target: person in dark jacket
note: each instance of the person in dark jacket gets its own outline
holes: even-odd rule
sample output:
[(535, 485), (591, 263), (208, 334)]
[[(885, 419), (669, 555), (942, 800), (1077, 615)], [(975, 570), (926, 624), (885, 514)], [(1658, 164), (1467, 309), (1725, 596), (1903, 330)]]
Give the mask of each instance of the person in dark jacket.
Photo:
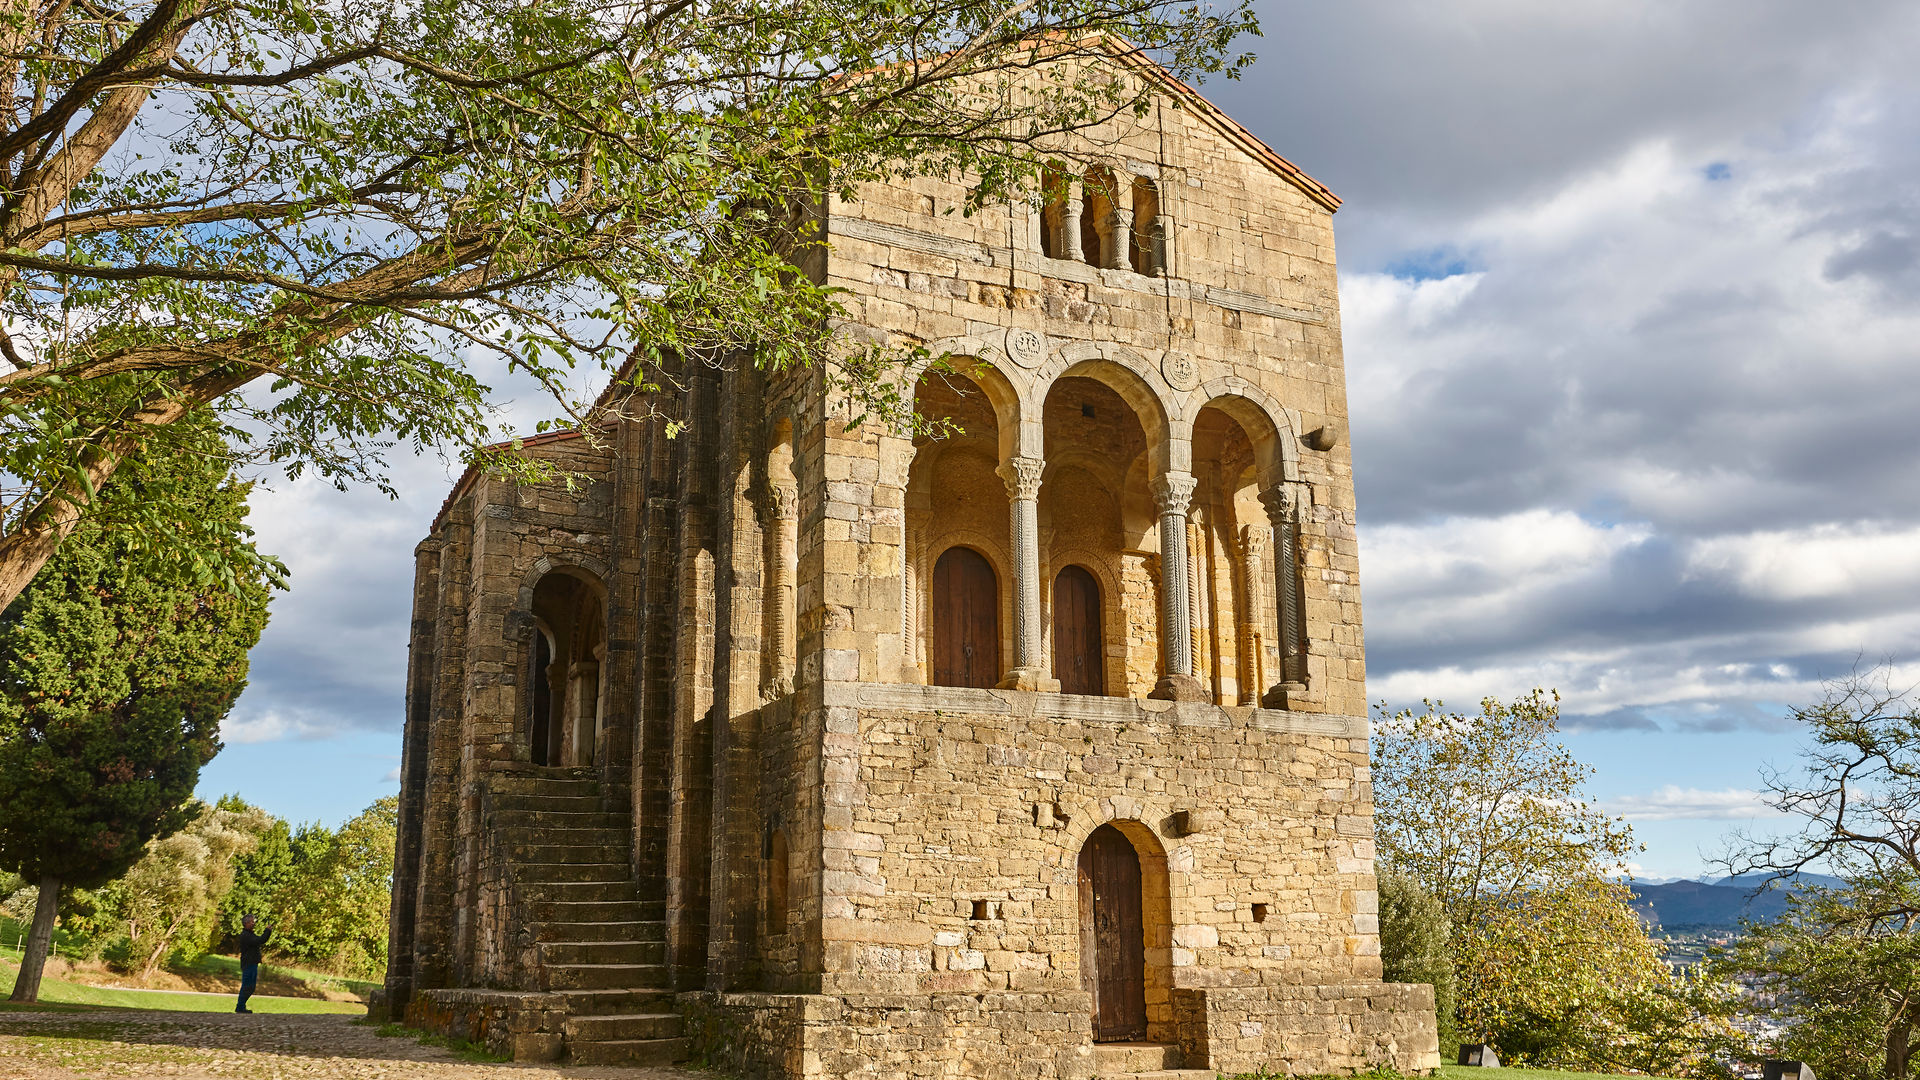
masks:
[(241, 980), (236, 1013), (250, 1014), (251, 1010), (246, 1007), (248, 1000), (254, 993), (261, 961), (261, 948), (271, 937), (274, 928), (268, 926), (263, 933), (254, 934), (255, 917), (249, 913), (242, 918), (243, 931), (239, 938), (240, 950)]

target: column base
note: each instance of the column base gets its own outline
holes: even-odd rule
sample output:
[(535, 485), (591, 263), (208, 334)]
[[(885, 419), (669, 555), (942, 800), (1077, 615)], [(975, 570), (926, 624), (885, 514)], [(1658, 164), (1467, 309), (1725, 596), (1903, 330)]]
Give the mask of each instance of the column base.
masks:
[(1307, 683), (1288, 681), (1277, 684), (1266, 692), (1261, 699), (1261, 707), (1269, 709), (1294, 709), (1304, 704), (1317, 703), (1317, 698), (1308, 691)]
[(996, 684), (996, 689), (1037, 692), (1059, 693), (1061, 686), (1058, 680), (1047, 677), (1043, 669), (1035, 667), (1010, 669), (1000, 682)]
[(1189, 675), (1166, 675), (1161, 677), (1153, 691), (1148, 695), (1149, 699), (1176, 701), (1208, 701), (1210, 696), (1203, 685), (1196, 677)]

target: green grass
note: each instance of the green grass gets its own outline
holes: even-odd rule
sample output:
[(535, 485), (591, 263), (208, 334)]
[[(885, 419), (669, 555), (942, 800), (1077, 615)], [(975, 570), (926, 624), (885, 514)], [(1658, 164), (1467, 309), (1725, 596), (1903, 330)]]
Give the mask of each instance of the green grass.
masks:
[[(277, 974), (301, 981), (319, 989), (335, 989), (355, 994), (364, 1000), (373, 991), (381, 986), (379, 982), (336, 975), (329, 973), (262, 963), (261, 974)], [(237, 957), (208, 954), (186, 966), (190, 970), (208, 974), (239, 977), (239, 962)]]
[(421, 1045), (448, 1049), (464, 1060), (473, 1063), (496, 1063), (512, 1061), (512, 1057), (492, 1054), (482, 1044), (407, 1027), (402, 1024), (389, 1022), (381, 1025), (375, 1031), (376, 1037), (387, 1038), (412, 1037)]
[(1519, 1068), (1489, 1068), (1470, 1066), (1442, 1065), (1439, 1076), (1445, 1080), (1651, 1080), (1647, 1076), (1572, 1072), (1547, 1069)]
[[(56, 1005), (108, 1007), (190, 1012), (227, 1012), (234, 1008), (235, 998), (232, 994), (184, 993), (93, 987), (45, 977), (41, 983), (40, 1002)], [(262, 1013), (364, 1013), (364, 1005), (352, 1002), (336, 1002), (307, 998), (256, 996), (250, 999), (249, 1009)], [(0, 968), (0, 998), (11, 992), (17, 970), (11, 964)]]

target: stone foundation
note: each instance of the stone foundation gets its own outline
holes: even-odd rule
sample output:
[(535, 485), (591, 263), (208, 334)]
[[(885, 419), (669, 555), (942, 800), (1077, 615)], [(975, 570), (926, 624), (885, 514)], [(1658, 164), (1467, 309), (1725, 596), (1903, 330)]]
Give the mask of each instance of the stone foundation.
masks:
[(1425, 1074), (1440, 1066), (1432, 986), (1421, 984), (1357, 983), (1336, 985), (1199, 988), (1175, 988), (1172, 998), (1187, 1067), (1205, 1066), (1228, 1076), (1258, 1070), (1297, 1075), (1361, 1072), (1383, 1064), (1407, 1074)]
[[(962, 1078), (987, 1080), (1083, 1080), (1094, 1072), (1090, 995), (1084, 992), (957, 994), (719, 994), (702, 992), (679, 996), (696, 1059), (748, 1080)], [(1357, 1073), (1384, 1064), (1410, 1074), (1430, 1073), (1440, 1065), (1430, 986), (1360, 982), (1352, 985), (1186, 989), (1172, 991), (1184, 1067), (1233, 1074), (1262, 1070), (1285, 1075)]]
[(482, 1045), (490, 1053), (518, 1061), (547, 1062), (559, 1060), (564, 1050), (564, 1026), (569, 1013), (563, 997), (557, 994), (478, 989), (436, 989), (415, 993), (406, 1007), (405, 1022), (408, 1026)]

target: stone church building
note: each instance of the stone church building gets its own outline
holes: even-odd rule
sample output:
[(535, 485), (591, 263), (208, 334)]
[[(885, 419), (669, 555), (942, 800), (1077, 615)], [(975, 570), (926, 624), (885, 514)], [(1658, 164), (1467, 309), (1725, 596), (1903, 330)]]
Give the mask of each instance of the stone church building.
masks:
[(906, 375), (919, 414), (953, 423), (934, 438), (853, 419), (825, 372), (689, 362), (654, 394), (605, 398), (597, 438), (561, 434), (527, 441), (574, 480), (526, 487), (469, 473), (418, 545), (387, 1010), (529, 1059), (646, 1063), (701, 1059), (746, 1077), (1049, 1077), (1254, 1071), (1430, 1070), (1438, 1064), (1431, 988), (1381, 982), (1354, 504), (1332, 230), (1336, 196), (1203, 99), (1132, 53), (1111, 61), (1153, 87), (1154, 108), (1085, 134), (1047, 204), (957, 213), (965, 188), (936, 178), (871, 188), (820, 209), (830, 247), (806, 268), (845, 292), (856, 338), (921, 345), (946, 364)]

